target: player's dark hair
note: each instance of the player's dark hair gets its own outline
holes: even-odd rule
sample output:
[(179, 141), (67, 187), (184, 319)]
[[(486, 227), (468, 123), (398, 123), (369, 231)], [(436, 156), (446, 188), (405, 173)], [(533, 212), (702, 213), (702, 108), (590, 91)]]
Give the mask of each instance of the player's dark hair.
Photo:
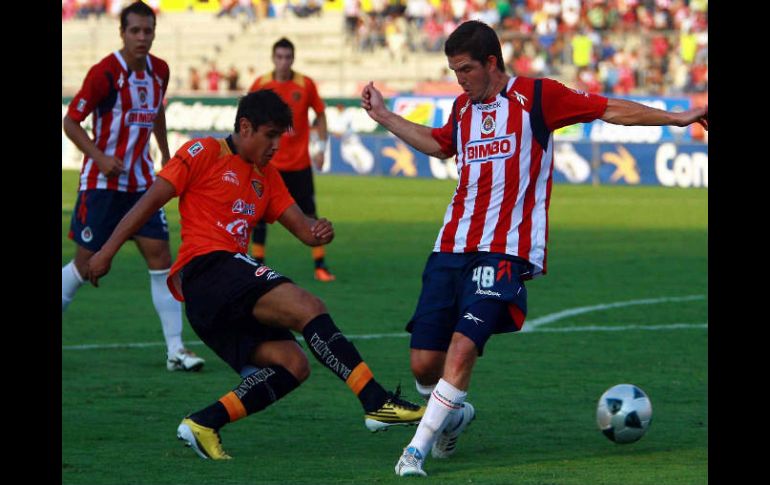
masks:
[(505, 70), (499, 38), (493, 29), (484, 23), (479, 21), (471, 20), (463, 23), (452, 32), (445, 43), (444, 52), (447, 57), (463, 54), (469, 54), (472, 59), (479, 61), (482, 65), (486, 65), (488, 56), (492, 55), (496, 57), (498, 70), (505, 73)]
[(140, 1), (136, 1), (123, 9), (120, 15), (120, 30), (124, 31), (127, 26), (127, 18), (129, 14), (133, 13), (140, 16), (149, 17), (153, 18), (153, 26), (156, 26), (156, 16), (152, 8)]
[(276, 50), (278, 48), (287, 48), (291, 49), (293, 55), (295, 51), (295, 49), (294, 44), (285, 37), (283, 37), (277, 41), (273, 44), (272, 51), (274, 55)]
[(237, 134), (239, 130), (239, 123), (240, 119), (245, 117), (252, 125), (256, 131), (260, 126), (271, 122), (277, 127), (281, 129), (287, 129), (292, 126), (292, 113), (290, 107), (272, 89), (264, 89), (252, 92), (240, 98), (235, 119), (234, 130)]

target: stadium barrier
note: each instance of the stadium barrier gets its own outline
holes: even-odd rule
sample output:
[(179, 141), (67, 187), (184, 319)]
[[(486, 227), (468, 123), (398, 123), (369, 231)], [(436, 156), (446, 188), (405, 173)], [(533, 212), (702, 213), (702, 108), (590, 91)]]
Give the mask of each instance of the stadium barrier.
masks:
[[(656, 185), (671, 187), (708, 188), (708, 144), (694, 139), (689, 128), (663, 127), (624, 127), (596, 121), (558, 130), (554, 137), (554, 182), (579, 184)], [(409, 177), (431, 177), (441, 179), (458, 179), (453, 159), (441, 160), (420, 153), (386, 132), (361, 109), (358, 99), (326, 99), (327, 125), (331, 134), (326, 150), (325, 163), (320, 173)], [(221, 136), (231, 133), (236, 110), (236, 98), (170, 98), (166, 106), (167, 127), (171, 152), (191, 138), (203, 136)], [(434, 126), (442, 126), (452, 107), (452, 98), (403, 96), (390, 99), (391, 108), (414, 122)], [(62, 169), (80, 169), (82, 154), (62, 132)], [(689, 100), (685, 98), (630, 98), (661, 109), (680, 110), (689, 108)], [(155, 161), (161, 159), (153, 137), (150, 150)], [(62, 113), (64, 117), (70, 99), (62, 98)], [(90, 131), (90, 118), (83, 125)]]

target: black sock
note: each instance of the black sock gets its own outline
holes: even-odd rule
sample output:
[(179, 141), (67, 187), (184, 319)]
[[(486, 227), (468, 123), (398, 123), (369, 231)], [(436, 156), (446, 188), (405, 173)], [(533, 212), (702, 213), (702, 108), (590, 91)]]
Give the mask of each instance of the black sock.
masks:
[(366, 412), (370, 412), (380, 408), (387, 399), (387, 392), (374, 378), (371, 372), (352, 343), (342, 334), (328, 314), (322, 314), (310, 321), (303, 329), (303, 335), (310, 351), (316, 358), (320, 362), (345, 382), (357, 396)]
[(281, 366), (271, 366), (259, 370), (245, 377), (236, 388), (211, 405), (191, 415), (192, 420), (201, 425), (218, 430), (226, 424), (261, 410), (278, 400), (299, 386), (299, 381), (287, 370)]

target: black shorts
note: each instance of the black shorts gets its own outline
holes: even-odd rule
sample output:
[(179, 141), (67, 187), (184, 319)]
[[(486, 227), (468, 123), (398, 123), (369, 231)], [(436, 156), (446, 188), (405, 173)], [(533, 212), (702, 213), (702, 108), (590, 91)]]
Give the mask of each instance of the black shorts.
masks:
[(292, 281), (263, 264), (258, 263), (246, 254), (216, 251), (192, 259), (182, 270), (182, 292), (185, 299), (185, 311), (190, 324), (200, 339), (213, 350), (239, 374), (244, 366), (252, 363), (251, 358), (257, 345), (265, 341), (296, 340), (288, 329), (265, 326), (255, 319), (252, 313), (253, 308), (259, 298), (278, 285)]
[(312, 168), (310, 167), (297, 171), (281, 171), (279, 172), (291, 195), (304, 214), (311, 216), (316, 217), (316, 207), (314, 193), (313, 175)]

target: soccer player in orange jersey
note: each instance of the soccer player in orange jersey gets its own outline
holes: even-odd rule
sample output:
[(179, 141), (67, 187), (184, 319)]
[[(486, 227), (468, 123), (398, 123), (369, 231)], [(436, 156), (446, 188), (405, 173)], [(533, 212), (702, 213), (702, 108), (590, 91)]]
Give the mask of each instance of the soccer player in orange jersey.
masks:
[[(316, 115), (315, 125), (318, 131), (319, 144), (312, 160), (313, 164), (318, 170), (323, 166), (325, 148), (328, 136), (324, 104), (312, 79), (292, 70), (294, 59), (294, 46), (287, 38), (282, 38), (273, 45), (272, 58), (275, 67), (274, 71), (258, 77), (250, 87), (250, 92), (266, 88), (272, 89), (290, 106), (293, 116), (293, 127), (283, 135), (279, 149), (271, 162), (278, 170), (292, 196), (305, 214), (316, 219), (316, 209), (311, 161), (309, 153), (310, 130), (308, 110), (312, 108)], [(311, 249), (315, 267), (314, 275), (317, 280), (327, 282), (336, 279), (325, 264), (325, 250), (322, 244)], [(266, 225), (260, 221), (252, 235), (252, 256), (262, 263), (265, 257)]]
[(285, 130), (292, 125), (289, 107), (272, 90), (259, 90), (242, 97), (238, 106), (234, 133), (225, 139), (194, 139), (182, 146), (159, 174), (155, 183), (121, 221), (105, 244), (90, 260), (85, 276), (95, 285), (108, 272), (112, 258), (124, 242), (171, 198), (178, 195), (182, 242), (177, 259), (168, 278), (168, 286), (177, 299), (184, 302), (188, 320), (200, 339), (243, 378), (237, 386), (211, 405), (182, 419), (176, 435), (205, 459), (230, 459), (221, 446), (219, 429), (226, 424), (263, 409), (298, 387), (310, 374), (307, 358), (291, 332), (302, 333), (312, 355), (348, 385), (365, 410), (365, 427), (375, 432), (396, 425), (414, 425), (420, 420), (425, 409), (399, 398), (400, 391), (388, 392), (375, 380), (371, 371), (352, 344), (335, 325), (322, 301), (273, 269), (247, 255), (250, 231), (258, 221), (279, 222), (302, 242), (313, 247), (331, 242), (335, 234), (331, 222), (306, 216), (291, 197), (276, 168), (269, 163)]

